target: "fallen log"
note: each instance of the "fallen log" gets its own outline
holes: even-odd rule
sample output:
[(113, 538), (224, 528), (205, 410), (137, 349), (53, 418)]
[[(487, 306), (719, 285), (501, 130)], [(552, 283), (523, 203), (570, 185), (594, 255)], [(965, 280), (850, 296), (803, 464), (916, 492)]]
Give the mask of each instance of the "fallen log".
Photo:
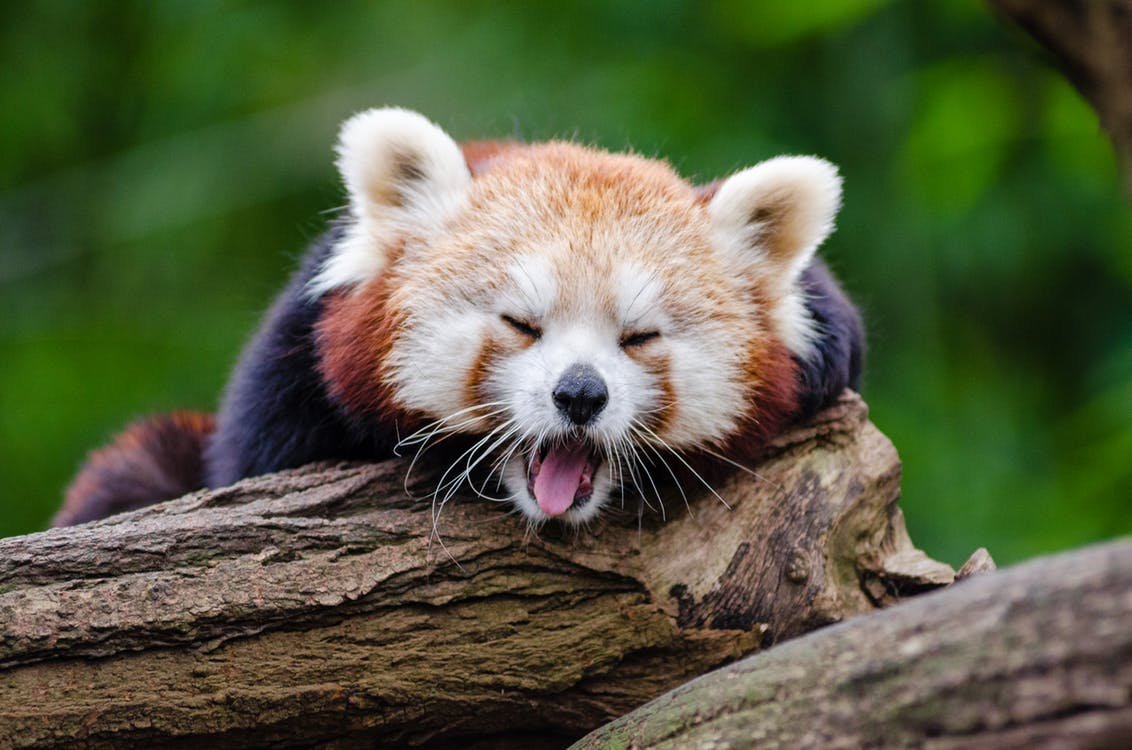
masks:
[(0, 540), (0, 747), (182, 747), (399, 746), (562, 746), (689, 679), (770, 645), (953, 580), (951, 569), (924, 556), (908, 540), (899, 508), (899, 462), (891, 443), (867, 420), (864, 402), (848, 392), (836, 406), (782, 438), (755, 477), (740, 473), (718, 486), (730, 509), (706, 492), (687, 503), (670, 496), (666, 521), (626, 511), (581, 534), (548, 527), (536, 533), (494, 504), (468, 497), (448, 503), (436, 524), (426, 497), (436, 476), (405, 481), (405, 462), (310, 467), (254, 479), (87, 525)]
[(1132, 540), (1128, 540), (1040, 559), (918, 598), (900, 606), (801, 637), (692, 681), (584, 738), (573, 748), (794, 748), (929, 747), (937, 750), (1111, 748), (1132, 748)]

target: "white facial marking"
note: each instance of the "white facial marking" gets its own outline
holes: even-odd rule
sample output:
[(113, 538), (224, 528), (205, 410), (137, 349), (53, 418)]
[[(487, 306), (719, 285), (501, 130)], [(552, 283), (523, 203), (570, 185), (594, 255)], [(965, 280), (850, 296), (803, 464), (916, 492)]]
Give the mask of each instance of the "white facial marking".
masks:
[(739, 362), (735, 356), (735, 334), (718, 323), (708, 322), (689, 331), (675, 325), (665, 310), (663, 280), (656, 271), (650, 271), (636, 264), (626, 264), (621, 269), (618, 286), (618, 306), (624, 329), (639, 332), (656, 330), (662, 334), (657, 344), (664, 346), (668, 355), (669, 379), (678, 403), (668, 405), (657, 403), (652, 408), (669, 409), (670, 433), (680, 438), (680, 445), (708, 444), (717, 440), (731, 430), (737, 417), (735, 405), (741, 402), (742, 392)]
[[(591, 479), (592, 492), (589, 498), (556, 517), (569, 523), (582, 523), (598, 515), (616, 488), (608, 447), (630, 439), (635, 420), (655, 406), (660, 395), (656, 379), (623, 351), (619, 342), (628, 322), (647, 327), (662, 324), (657, 304), (659, 282), (638, 270), (620, 274), (617, 280), (610, 280), (618, 289), (618, 315), (612, 320), (595, 304), (562, 304), (549, 254), (522, 255), (508, 270), (509, 288), (500, 295), (500, 314), (514, 316), (540, 329), (541, 336), (524, 349), (500, 361), (485, 385), (493, 399), (505, 401), (512, 419), (521, 426), (526, 448), (513, 454), (503, 472), (503, 479), (513, 503), (530, 519), (541, 522), (549, 518), (530, 493), (528, 472), (534, 450), (551, 441), (581, 436), (603, 456)], [(608, 390), (608, 401), (592, 420), (581, 428), (573, 424), (554, 403), (553, 392), (565, 372), (576, 364), (594, 368)], [(598, 290), (594, 290), (590, 299), (598, 300)]]
[(659, 330), (667, 322), (661, 303), (663, 291), (663, 284), (657, 272), (648, 270), (635, 263), (627, 263), (621, 266), (617, 281), (617, 302), (618, 316), (623, 328), (636, 331)]
[[(528, 254), (519, 257), (501, 272), (506, 282), (485, 311), (468, 302), (440, 301), (418, 307), (407, 328), (413, 335), (400, 338), (392, 357), (399, 396), (406, 406), (442, 417), (468, 408), (464, 380), (486, 336), (515, 336), (502, 316), (511, 316), (540, 330), (539, 338), (495, 361), (483, 385), (485, 402), (501, 405), (519, 444), (500, 473), (510, 500), (533, 522), (550, 520), (531, 493), (528, 474), (534, 451), (555, 441), (583, 438), (602, 457), (591, 479), (592, 495), (555, 518), (571, 524), (594, 519), (619, 491), (621, 482), (651, 470), (659, 484), (671, 476), (659, 465), (629, 469), (627, 444), (636, 445), (640, 456), (662, 453), (677, 467), (680, 463), (644, 429), (645, 416), (669, 409), (666, 442), (677, 450), (717, 442), (735, 426), (743, 396), (740, 356), (732, 332), (725, 324), (702, 321), (692, 327), (675, 325), (666, 310), (663, 277), (632, 263), (621, 263), (608, 282), (614, 292), (616, 313), (603, 312), (595, 301), (601, 297), (594, 289), (589, 306), (562, 299), (550, 255)], [(573, 424), (554, 403), (554, 389), (567, 369), (579, 364), (594, 368), (606, 386), (609, 400), (592, 421), (581, 427)], [(621, 347), (622, 335), (656, 330), (660, 335), (648, 345), (667, 361), (670, 394), (666, 394), (658, 377)], [(625, 479), (615, 474), (612, 446), (616, 445)], [(471, 423), (472, 431), (485, 432), (484, 426)], [(678, 402), (665, 405), (666, 395)], [(501, 454), (516, 444), (509, 441)]]
[(413, 330), (413, 337), (400, 337), (390, 356), (390, 375), (396, 384), (400, 402), (405, 408), (443, 417), (455, 413), (468, 405), (465, 401), (465, 377), (479, 353), (485, 327), (491, 323), (490, 315), (464, 304), (450, 306), (430, 305), (415, 313), (407, 323)]
[(509, 282), (499, 300), (501, 315), (511, 315), (537, 323), (545, 317), (551, 303), (557, 296), (557, 286), (550, 261), (545, 255), (529, 254), (517, 258), (507, 270)]

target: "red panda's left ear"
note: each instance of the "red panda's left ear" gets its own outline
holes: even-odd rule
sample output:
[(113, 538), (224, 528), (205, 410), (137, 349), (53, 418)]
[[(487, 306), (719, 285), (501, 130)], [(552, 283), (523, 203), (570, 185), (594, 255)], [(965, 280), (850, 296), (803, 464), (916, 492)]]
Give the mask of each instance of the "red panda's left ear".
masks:
[(832, 231), (841, 200), (841, 180), (835, 165), (815, 157), (786, 156), (770, 159), (727, 178), (714, 192), (708, 205), (716, 245), (737, 268), (749, 271), (787, 288), (793, 285), (810, 261), (817, 248)]
[(338, 287), (359, 285), (378, 275), (386, 267), (389, 252), (399, 239), (408, 234), (425, 234), (443, 224), (457, 209), (466, 195), (471, 178), (463, 153), (453, 139), (439, 127), (418, 113), (398, 108), (368, 109), (343, 123), (337, 146), (337, 165), (348, 193), (351, 224), (326, 263), (311, 284), (311, 291), (316, 295)]

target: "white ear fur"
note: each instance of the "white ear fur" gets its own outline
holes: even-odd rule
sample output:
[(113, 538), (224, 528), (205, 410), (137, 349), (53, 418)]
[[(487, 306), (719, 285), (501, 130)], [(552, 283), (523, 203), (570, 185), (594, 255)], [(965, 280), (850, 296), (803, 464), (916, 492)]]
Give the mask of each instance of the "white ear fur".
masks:
[(802, 357), (810, 354), (814, 331), (796, 282), (811, 260), (817, 248), (831, 232), (841, 203), (841, 179), (834, 165), (817, 157), (785, 156), (771, 159), (733, 175), (722, 184), (708, 205), (716, 243), (736, 273), (754, 275), (769, 283), (778, 305), (772, 312), (779, 334), (791, 350)]
[(774, 158), (742, 171), (725, 180), (708, 206), (717, 240), (723, 251), (742, 263), (759, 265), (758, 269), (788, 284), (793, 283), (809, 262), (817, 248), (832, 231), (841, 200), (841, 180), (835, 165), (815, 157), (786, 156)]
[(311, 294), (317, 296), (335, 288), (363, 283), (375, 277), (385, 268), (390, 245), (406, 232), (421, 233), (439, 226), (457, 210), (467, 192), (471, 176), (460, 148), (445, 132), (420, 114), (399, 108), (370, 109), (353, 116), (342, 125), (336, 150), (337, 165), (349, 196), (349, 207), (353, 222), (309, 287)]

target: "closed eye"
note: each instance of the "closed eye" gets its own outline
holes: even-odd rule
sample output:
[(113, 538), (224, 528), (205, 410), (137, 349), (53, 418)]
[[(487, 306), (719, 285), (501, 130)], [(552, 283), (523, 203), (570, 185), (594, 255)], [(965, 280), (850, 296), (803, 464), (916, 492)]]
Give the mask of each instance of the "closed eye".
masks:
[(541, 329), (534, 325), (529, 323), (507, 315), (501, 315), (502, 320), (519, 333), (533, 340), (537, 340), (541, 337), (542, 333)]
[(622, 348), (626, 348), (639, 347), (660, 337), (660, 331), (631, 331), (622, 335), (619, 343)]

